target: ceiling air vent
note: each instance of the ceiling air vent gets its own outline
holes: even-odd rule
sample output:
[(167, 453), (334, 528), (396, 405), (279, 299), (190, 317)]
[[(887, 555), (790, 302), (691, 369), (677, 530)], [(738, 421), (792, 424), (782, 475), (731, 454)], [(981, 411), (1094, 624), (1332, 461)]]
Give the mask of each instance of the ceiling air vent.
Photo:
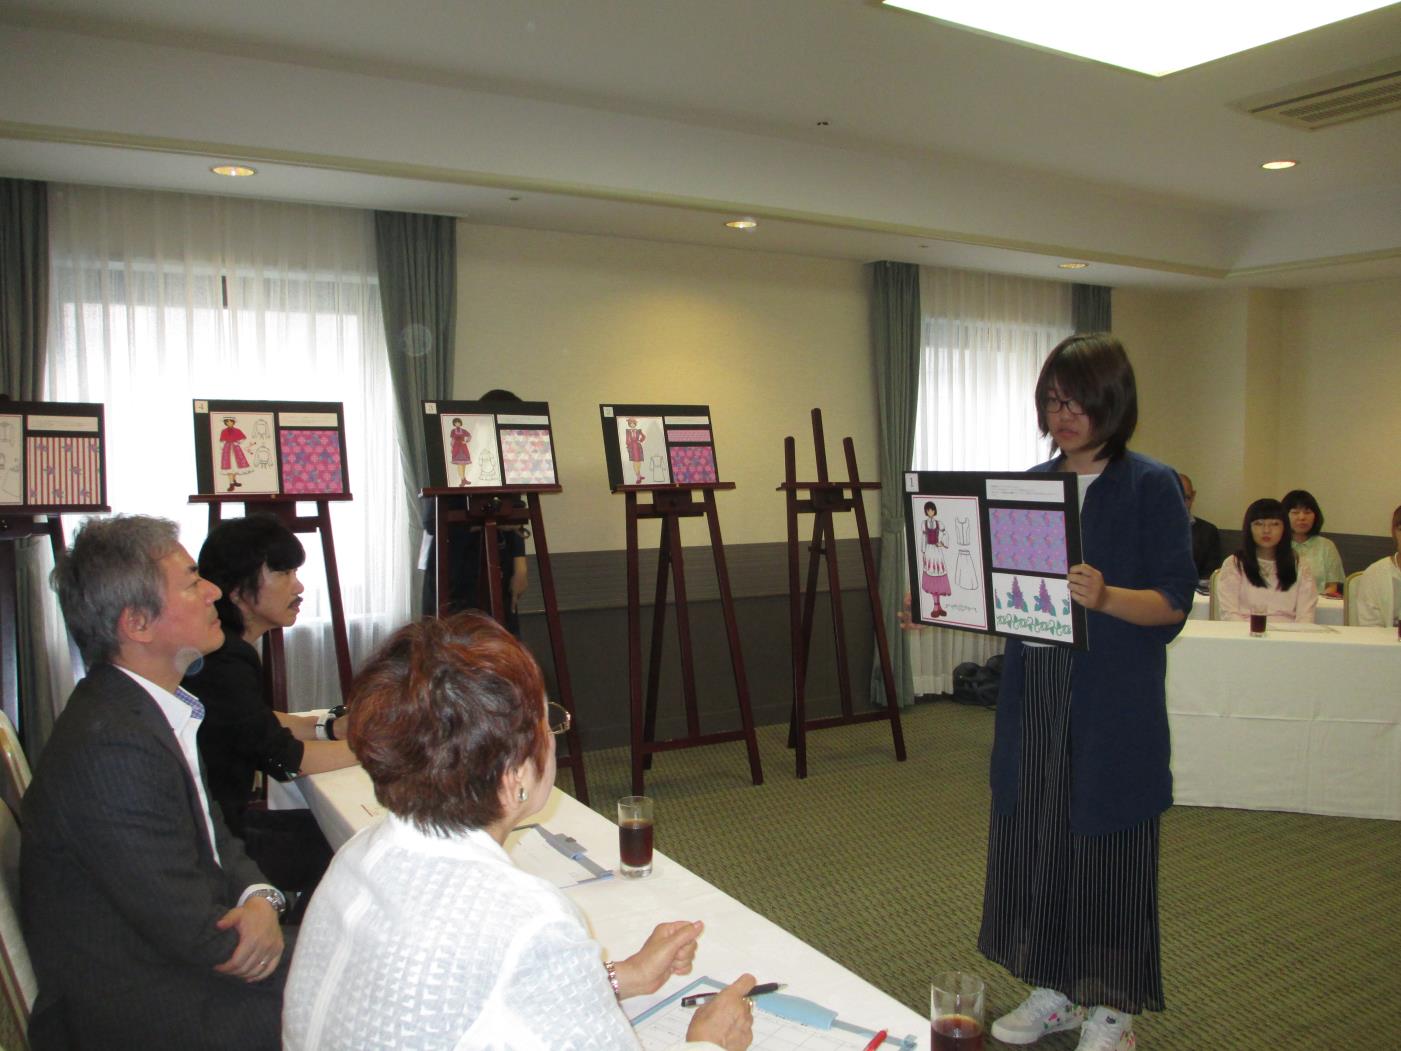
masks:
[(1401, 55), (1378, 63), (1280, 89), (1233, 103), (1233, 107), (1254, 116), (1303, 130), (1314, 130), (1378, 115), (1401, 108)]

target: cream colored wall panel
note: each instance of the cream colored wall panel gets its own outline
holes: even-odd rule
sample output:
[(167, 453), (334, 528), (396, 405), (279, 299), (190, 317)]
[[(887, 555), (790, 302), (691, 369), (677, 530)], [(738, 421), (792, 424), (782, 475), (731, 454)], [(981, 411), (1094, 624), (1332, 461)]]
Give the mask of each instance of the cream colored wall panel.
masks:
[[(782, 480), (784, 435), (799, 437), (799, 476), (813, 477), (808, 410), (823, 407), (830, 455), (837, 477), (846, 477), (838, 442), (849, 433), (856, 441), (863, 478), (876, 478), (878, 469), (876, 399), (869, 344), (866, 274), (854, 263), (613, 238), (458, 224), (459, 292), (455, 398), (474, 398), (494, 387), (505, 387), (530, 400), (550, 401), (563, 495), (544, 497), (550, 546), (560, 552), (624, 547), (623, 497), (609, 494), (597, 406), (602, 401), (710, 404), (721, 477), (739, 488), (718, 496), (725, 541), (744, 543), (786, 539), (784, 501), (774, 487)], [(702, 524), (687, 522), (685, 544), (709, 543)], [(657, 526), (644, 524), (643, 543), (656, 546)]]

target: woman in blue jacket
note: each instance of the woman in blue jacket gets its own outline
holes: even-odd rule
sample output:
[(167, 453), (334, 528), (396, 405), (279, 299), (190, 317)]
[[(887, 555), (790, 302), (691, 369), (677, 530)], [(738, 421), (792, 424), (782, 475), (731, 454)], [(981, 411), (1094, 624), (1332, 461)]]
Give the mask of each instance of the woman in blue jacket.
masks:
[(1054, 348), (1035, 386), (1038, 422), (1058, 456), (1032, 470), (1074, 472), (1079, 478), (1084, 563), (1069, 568), (1071, 598), (1086, 609), (1088, 648), (1079, 651), (1012, 640), (1007, 646), (991, 763), (992, 808), (980, 951), (1035, 988), (1020, 1006), (994, 1023), (993, 1036), (1007, 1043), (1028, 1044), (1048, 1033), (1081, 1028), (1079, 1051), (1127, 1051), (1135, 1046), (1133, 1015), (1163, 1008), (1157, 905), (1159, 816), (1172, 802), (1165, 690), (1166, 645), (1182, 628), (1195, 584), (1187, 509), (1174, 470), (1126, 448), (1137, 423), (1137, 394), (1132, 365), (1116, 337), (1100, 334), (1071, 337)]

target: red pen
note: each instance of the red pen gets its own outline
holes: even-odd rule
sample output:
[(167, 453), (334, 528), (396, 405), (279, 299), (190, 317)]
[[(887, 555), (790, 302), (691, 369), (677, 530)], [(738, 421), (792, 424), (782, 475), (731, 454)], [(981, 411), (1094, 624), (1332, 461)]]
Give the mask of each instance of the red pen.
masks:
[(877, 1033), (862, 1051), (876, 1051), (882, 1044), (885, 1040), (888, 1034), (888, 1030), (882, 1030)]

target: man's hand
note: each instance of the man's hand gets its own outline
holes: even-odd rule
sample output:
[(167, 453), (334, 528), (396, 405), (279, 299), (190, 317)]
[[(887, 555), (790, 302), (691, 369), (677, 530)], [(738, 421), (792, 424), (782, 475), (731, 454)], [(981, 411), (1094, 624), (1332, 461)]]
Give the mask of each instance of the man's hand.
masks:
[(217, 972), (239, 978), (249, 983), (264, 980), (274, 972), (281, 958), (284, 946), (277, 911), (267, 899), (260, 896), (248, 897), (243, 905), (230, 910), (215, 924), (219, 930), (236, 929), (240, 940), (230, 958), (213, 969)]

